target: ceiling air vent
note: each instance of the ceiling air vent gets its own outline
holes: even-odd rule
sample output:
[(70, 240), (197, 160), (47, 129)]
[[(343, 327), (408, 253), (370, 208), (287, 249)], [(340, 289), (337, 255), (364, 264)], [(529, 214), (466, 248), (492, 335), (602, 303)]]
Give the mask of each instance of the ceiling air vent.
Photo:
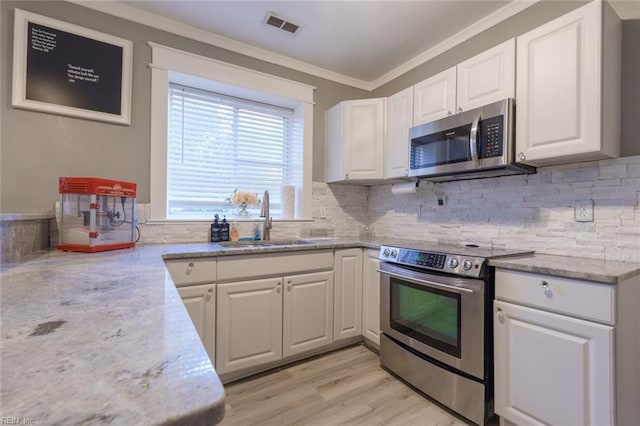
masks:
[(299, 24), (294, 23), (289, 19), (278, 15), (272, 12), (267, 12), (267, 13), (263, 21), (266, 24), (283, 30), (292, 34), (296, 34), (300, 30), (302, 26)]

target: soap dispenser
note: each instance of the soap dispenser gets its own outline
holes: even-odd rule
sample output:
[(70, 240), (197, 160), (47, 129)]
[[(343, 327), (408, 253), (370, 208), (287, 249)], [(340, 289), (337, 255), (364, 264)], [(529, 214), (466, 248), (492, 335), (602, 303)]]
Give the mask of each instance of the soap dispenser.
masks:
[(210, 241), (213, 242), (218, 242), (222, 241), (221, 234), (221, 227), (219, 221), (219, 215), (215, 214), (213, 223), (211, 225)]
[(229, 224), (226, 219), (226, 215), (225, 217), (224, 215), (221, 224), (221, 240), (224, 241), (229, 241), (230, 239), (230, 229)]

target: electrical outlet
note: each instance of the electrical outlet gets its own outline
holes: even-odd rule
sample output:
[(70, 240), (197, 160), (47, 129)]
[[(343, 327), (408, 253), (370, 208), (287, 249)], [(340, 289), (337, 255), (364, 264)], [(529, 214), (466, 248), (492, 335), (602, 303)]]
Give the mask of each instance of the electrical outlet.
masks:
[(593, 200), (590, 199), (586, 200), (574, 200), (574, 218), (576, 222), (593, 222), (594, 218), (593, 211)]

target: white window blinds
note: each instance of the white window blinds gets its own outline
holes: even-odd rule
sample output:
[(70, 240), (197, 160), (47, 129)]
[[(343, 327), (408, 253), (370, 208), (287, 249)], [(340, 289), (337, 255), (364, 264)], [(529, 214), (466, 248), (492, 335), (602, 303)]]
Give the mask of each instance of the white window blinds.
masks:
[[(300, 189), (302, 174), (302, 137), (293, 110), (237, 98), (170, 83), (169, 92), (169, 113), (167, 163), (167, 216), (171, 219), (211, 219), (215, 213), (233, 218), (239, 209), (228, 200), (235, 189), (256, 192), (261, 199), (264, 190), (269, 189), (271, 215), (278, 218), (281, 214), (281, 185), (294, 185)], [(248, 208), (254, 218), (259, 215), (260, 207), (255, 205)]]

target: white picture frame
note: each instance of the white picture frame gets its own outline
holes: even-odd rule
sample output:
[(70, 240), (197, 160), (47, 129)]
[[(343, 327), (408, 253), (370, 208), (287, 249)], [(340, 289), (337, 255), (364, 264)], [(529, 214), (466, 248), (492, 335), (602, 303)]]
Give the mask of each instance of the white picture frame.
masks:
[(14, 107), (126, 125), (131, 125), (131, 103), (133, 43), (128, 40), (19, 9), (15, 9), (14, 30), (12, 103)]

